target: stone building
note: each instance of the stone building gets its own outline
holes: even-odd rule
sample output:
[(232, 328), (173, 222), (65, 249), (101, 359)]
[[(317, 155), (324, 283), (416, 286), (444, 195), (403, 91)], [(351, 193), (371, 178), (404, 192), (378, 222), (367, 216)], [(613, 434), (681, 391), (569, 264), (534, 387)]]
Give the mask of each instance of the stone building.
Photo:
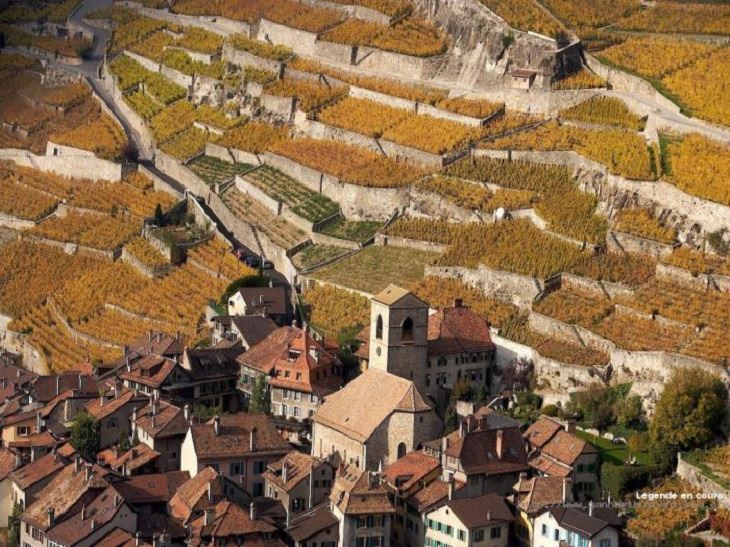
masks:
[(573, 501), (573, 494), (570, 479), (558, 476), (552, 477), (537, 476), (527, 479), (527, 474), (523, 474), (514, 486), (514, 493), (512, 497), (513, 504), (517, 510), (515, 522), (515, 540), (520, 546), (529, 547), (533, 545), (535, 525), (535, 520), (546, 508), (568, 503)]
[(264, 492), (264, 481), (262, 477), (268, 465), (278, 460), (290, 451), (288, 443), (284, 441), (266, 415), (260, 414), (239, 413), (217, 416), (204, 424), (192, 425), (188, 431), (182, 446), (181, 469), (189, 472), (192, 477), (207, 467), (211, 467), (217, 472), (241, 484), (246, 491), (255, 497), (262, 496)]
[(160, 454), (158, 461), (158, 467), (161, 472), (180, 470), (180, 465), (182, 444), (189, 427), (189, 407), (184, 410), (162, 401), (157, 401), (153, 399), (146, 405), (138, 409), (131, 417), (131, 431), (132, 437), (137, 437), (141, 443)]
[(115, 387), (109, 394), (102, 394), (88, 403), (85, 407), (85, 411), (95, 418), (99, 424), (100, 436), (100, 448), (105, 448), (119, 442), (121, 438), (130, 438), (130, 419), (136, 409), (140, 408), (146, 404), (148, 400), (146, 397), (140, 396), (133, 390)]
[(426, 530), (424, 546), (429, 547), (443, 545), (448, 545), (456, 547), (506, 547), (510, 545), (509, 530), (514, 518), (509, 508), (501, 496), (496, 494), (489, 494), (481, 496), (450, 500), (440, 507), (428, 513), (426, 517)]
[(575, 435), (575, 422), (571, 420), (563, 424), (547, 416), (542, 416), (525, 431), (524, 437), (530, 448), (528, 463), (533, 470), (539, 474), (546, 476), (566, 477), (571, 479), (574, 494), (578, 502), (600, 498), (599, 477), (600, 468), (597, 449), (591, 444)]
[(269, 498), (280, 500), (289, 516), (311, 509), (326, 500), (331, 490), (334, 478), (334, 469), (326, 461), (296, 451), (292, 451), (280, 460), (270, 464), (263, 476), (265, 483), (265, 495)]
[(313, 418), (312, 441), (312, 454), (317, 457), (326, 458), (334, 465), (341, 463), (352, 464), (361, 469), (375, 470), (381, 465), (391, 463), (408, 452), (416, 449), (424, 442), (438, 436), (442, 430), (442, 422), (432, 407), (423, 398), (413, 382), (375, 368), (370, 368), (340, 390), (328, 396)]
[(286, 291), (284, 287), (243, 287), (229, 297), (228, 304), (228, 314), (231, 316), (258, 315), (269, 318), (281, 327), (289, 323), (289, 308), (287, 300)]
[(376, 545), (383, 547), (390, 547), (390, 533), (394, 509), (388, 498), (388, 491), (381, 483), (377, 473), (362, 470), (354, 465), (346, 465), (342, 463), (338, 468), (333, 488), (330, 497), (332, 511), (339, 522), (339, 545), (344, 546)]

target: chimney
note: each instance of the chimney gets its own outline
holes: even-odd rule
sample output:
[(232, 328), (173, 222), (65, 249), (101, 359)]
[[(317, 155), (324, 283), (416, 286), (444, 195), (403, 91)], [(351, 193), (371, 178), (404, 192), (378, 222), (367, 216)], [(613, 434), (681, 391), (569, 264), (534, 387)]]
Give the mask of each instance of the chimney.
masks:
[(214, 430), (215, 436), (220, 436), (220, 416), (216, 415), (214, 418)]
[(85, 520), (85, 512), (86, 514), (85, 504), (83, 504), (81, 510), (80, 515), (81, 521)]
[(281, 476), (284, 483), (288, 482), (288, 464), (286, 460), (285, 459), (282, 465), (282, 474)]
[(254, 502), (252, 500), (249, 507), (250, 511), (249, 515), (252, 522), (256, 520), (256, 511)]
[(452, 474), (449, 474), (448, 481), (447, 479), (448, 495), (448, 500), (450, 500), (453, 498), (454, 488), (454, 479)]
[(148, 342), (152, 342), (153, 332), (152, 330), (149, 330), (148, 333)]
[(130, 373), (131, 371), (131, 365), (129, 357), (126, 357), (126, 369), (127, 373)]
[(132, 415), (132, 423), (136, 425), (138, 417), (137, 407), (136, 406), (133, 408)]
[(77, 378), (78, 378), (78, 386), (79, 392), (82, 388), (82, 376), (80, 373)]
[(93, 473), (93, 470), (91, 466), (90, 465), (86, 465), (88, 466), (85, 466), (85, 477), (86, 481), (90, 481), (92, 477)]
[(105, 395), (104, 393), (100, 393), (100, 406), (104, 406), (105, 402)]
[(288, 503), (285, 508), (286, 514), (286, 528), (288, 528), (290, 527), (291, 517), (291, 511), (288, 505)]
[(455, 298), (453, 302), (453, 306), (456, 308), (461, 308), (463, 305), (463, 300), (460, 298)]
[(591, 500), (588, 505), (588, 515), (592, 517), (593, 513), (593, 509), (594, 505), (593, 506), (593, 501)]
[(74, 470), (76, 474), (80, 472), (81, 466), (81, 459), (79, 455), (77, 454), (74, 461), (75, 468)]
[(254, 450), (254, 434), (256, 430), (255, 426), (250, 430), (249, 435), (249, 449), (252, 453)]
[(572, 498), (571, 493), (571, 482), (572, 482), (571, 478), (567, 477), (566, 476), (563, 480), (562, 498), (563, 502), (567, 502), (570, 495)]
[(119, 397), (119, 386), (115, 381), (114, 386), (114, 398), (115, 398)]
[(90, 529), (93, 530), (94, 530), (96, 526), (96, 522), (95, 519), (92, 519), (90, 523)]
[(38, 410), (36, 416), (36, 433), (41, 433), (44, 429), (43, 425), (43, 421), (40, 410)]
[(459, 437), (462, 438), (464, 437), (464, 422), (463, 420), (459, 420)]
[(186, 422), (189, 420), (190, 416), (190, 407), (188, 403), (187, 402), (184, 406), (183, 413), (184, 411), (184, 418)]
[(314, 465), (311, 463), (309, 472), (308, 489), (308, 509), (311, 509), (313, 506), (313, 483), (314, 469)]
[(490, 522), (491, 520), (491, 511), (488, 510), (487, 513), (487, 522)]
[(54, 525), (55, 517), (55, 513), (53, 508), (49, 507), (47, 510), (48, 526), (48, 528), (50, 528)]
[(60, 376), (58, 375), (56, 375), (56, 394), (57, 396), (60, 392)]
[(449, 441), (448, 436), (443, 436), (445, 437), (442, 437), (441, 448), (441, 450), (444, 454), (445, 453), (449, 446)]
[(498, 459), (502, 460), (503, 456), (503, 439), (504, 431), (500, 429), (500, 430), (497, 431), (496, 438), (496, 451)]
[(292, 322), (292, 326), (293, 328), (297, 328), (298, 327), (298, 323), (296, 319), (293, 319)]
[(467, 432), (470, 433), (474, 430), (475, 422), (474, 416), (470, 414), (470, 415), (467, 416)]
[(210, 480), (207, 484), (207, 496), (209, 503), (213, 504), (213, 496), (212, 487), (212, 483)]
[(204, 516), (204, 525), (208, 525), (212, 524), (215, 519), (215, 509), (212, 507), (210, 507), (205, 509)]
[(175, 336), (175, 340), (178, 341), (180, 340), (180, 332), (181, 331), (177, 330)]
[(566, 422), (565, 427), (565, 431), (569, 432), (567, 433), (575, 434), (576, 430), (576, 420), (573, 418), (568, 418)]
[(135, 547), (139, 547), (140, 543), (139, 534), (139, 532), (136, 532), (135, 535)]

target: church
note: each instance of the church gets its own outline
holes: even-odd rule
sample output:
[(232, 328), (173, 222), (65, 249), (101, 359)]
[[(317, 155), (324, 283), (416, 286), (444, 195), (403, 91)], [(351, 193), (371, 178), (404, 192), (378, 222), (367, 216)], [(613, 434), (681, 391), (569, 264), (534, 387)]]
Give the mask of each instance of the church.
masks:
[(469, 382), (475, 390), (482, 388), (489, 394), (493, 379), (495, 347), (491, 340), (489, 326), (486, 322), (458, 300), (452, 306), (430, 313), (429, 305), (411, 292), (391, 284), (371, 299), (371, 315), (366, 342), (361, 349), (367, 351), (364, 372), (339, 391), (328, 396), (313, 417), (312, 442), (313, 455), (329, 459), (336, 464), (342, 462), (356, 465), (362, 469), (374, 470), (421, 446), (423, 442), (439, 437), (444, 427), (436, 409), (442, 408), (453, 386), (460, 381)]

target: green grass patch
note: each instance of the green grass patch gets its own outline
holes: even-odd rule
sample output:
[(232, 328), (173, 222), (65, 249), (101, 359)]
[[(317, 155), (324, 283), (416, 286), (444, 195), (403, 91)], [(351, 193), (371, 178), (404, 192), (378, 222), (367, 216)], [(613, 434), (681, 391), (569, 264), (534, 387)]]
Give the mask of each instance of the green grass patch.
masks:
[(383, 223), (372, 221), (354, 221), (342, 219), (336, 222), (330, 223), (319, 230), (319, 233), (340, 239), (359, 242), (364, 242), (372, 238), (378, 231), (381, 227)]
[(651, 465), (653, 461), (650, 454), (646, 452), (632, 452), (627, 444), (615, 444), (610, 440), (592, 435), (584, 431), (576, 430), (576, 435), (593, 445), (599, 452), (604, 462), (609, 462), (618, 465), (622, 465), (628, 463), (632, 456), (636, 458), (638, 464), (643, 465)]
[(236, 175), (253, 169), (252, 165), (241, 163), (235, 164), (227, 162), (211, 156), (204, 155), (196, 158), (187, 164), (188, 169), (189, 168), (209, 185), (226, 182)]

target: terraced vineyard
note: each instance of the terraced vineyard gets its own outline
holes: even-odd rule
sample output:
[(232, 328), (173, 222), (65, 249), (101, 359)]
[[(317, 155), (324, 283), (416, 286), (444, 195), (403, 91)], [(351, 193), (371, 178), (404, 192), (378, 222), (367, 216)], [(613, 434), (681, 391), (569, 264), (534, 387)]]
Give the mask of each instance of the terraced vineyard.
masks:
[(307, 239), (307, 234), (281, 217), (276, 217), (263, 206), (234, 187), (231, 187), (222, 194), (222, 199), (231, 212), (242, 221), (254, 226), (270, 237), (273, 243), (286, 250)]
[(211, 156), (202, 155), (195, 158), (187, 164), (187, 167), (205, 181), (209, 185), (221, 184), (232, 179), (237, 175), (240, 175), (254, 168), (247, 164), (235, 164), (227, 162)]
[(250, 172), (243, 176), (244, 179), (263, 191), (273, 199), (282, 203), (291, 208), (293, 212), (306, 219), (315, 222), (328, 218), (340, 211), (339, 205), (323, 195), (314, 192), (285, 174), (270, 167), (265, 166)]

